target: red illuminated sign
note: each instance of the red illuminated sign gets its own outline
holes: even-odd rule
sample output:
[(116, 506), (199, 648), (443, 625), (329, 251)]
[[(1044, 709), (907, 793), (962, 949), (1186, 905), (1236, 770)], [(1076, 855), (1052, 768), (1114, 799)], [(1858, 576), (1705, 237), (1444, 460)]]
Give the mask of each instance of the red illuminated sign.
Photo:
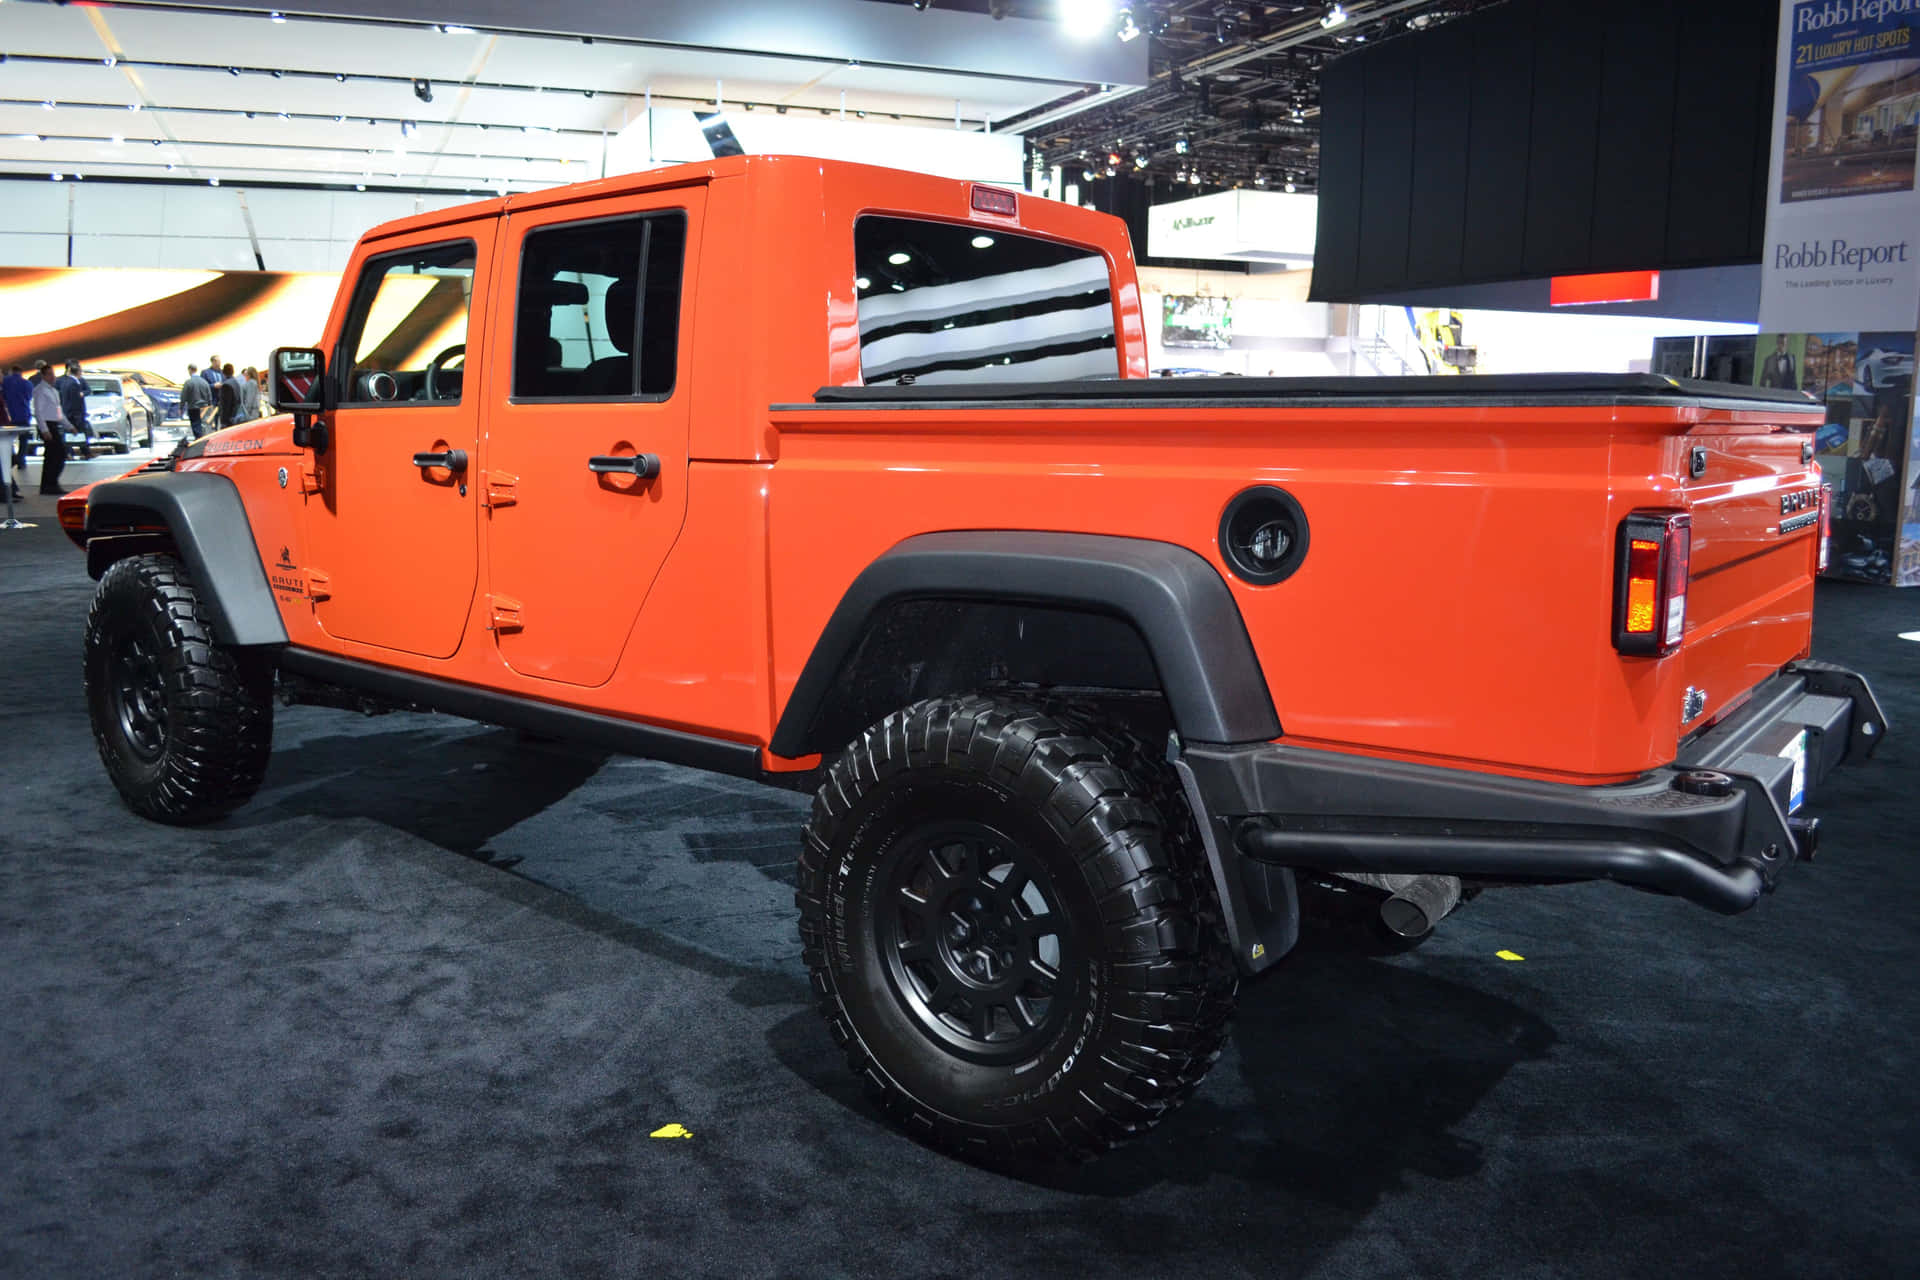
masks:
[(1655, 271), (1630, 271), (1553, 277), (1550, 283), (1550, 306), (1560, 306), (1649, 301), (1658, 299), (1659, 272)]

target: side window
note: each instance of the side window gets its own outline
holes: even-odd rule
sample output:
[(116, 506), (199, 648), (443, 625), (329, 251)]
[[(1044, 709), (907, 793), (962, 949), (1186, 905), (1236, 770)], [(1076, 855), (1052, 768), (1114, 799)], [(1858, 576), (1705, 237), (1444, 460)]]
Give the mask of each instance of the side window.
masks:
[(512, 398), (516, 400), (667, 398), (675, 387), (686, 220), (684, 213), (671, 213), (567, 225), (529, 232), (523, 245), (516, 316)]
[(1116, 379), (1120, 373), (1107, 263), (1097, 251), (979, 226), (870, 215), (856, 219), (854, 234), (857, 303), (863, 380), (870, 385), (897, 383), (907, 376), (920, 383), (973, 383), (1006, 380)]
[(451, 244), (413, 248), (369, 260), (356, 287), (340, 350), (353, 353), (342, 372), (340, 399), (343, 404), (406, 402), (458, 403), (463, 389), (464, 356), (476, 254), (474, 242), (462, 241)]

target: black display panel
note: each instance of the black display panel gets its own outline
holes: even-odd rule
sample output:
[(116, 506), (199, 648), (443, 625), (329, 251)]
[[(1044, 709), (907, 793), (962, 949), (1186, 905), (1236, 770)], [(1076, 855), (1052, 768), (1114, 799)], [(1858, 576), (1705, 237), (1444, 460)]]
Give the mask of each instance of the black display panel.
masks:
[(1435, 28), (1360, 49), (1323, 69), (1318, 239), (1311, 297), (1338, 302), (1391, 291), (1613, 270), (1700, 267), (1757, 262), (1762, 240), (1777, 5), (1766, 0), (1694, 0), (1684, 8), (1649, 0), (1611, 0), (1606, 6), (1562, 0), (1515, 0)]

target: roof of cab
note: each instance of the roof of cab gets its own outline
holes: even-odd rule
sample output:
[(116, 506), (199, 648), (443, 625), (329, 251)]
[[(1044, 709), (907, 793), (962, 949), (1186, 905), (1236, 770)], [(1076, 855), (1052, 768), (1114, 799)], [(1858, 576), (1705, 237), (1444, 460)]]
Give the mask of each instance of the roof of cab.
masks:
[[(631, 192), (689, 185), (742, 173), (755, 164), (788, 159), (784, 157), (735, 156), (659, 168), (476, 201), (411, 215), (374, 226), (362, 238), (377, 239), (508, 212)], [(803, 163), (830, 165), (838, 162), (807, 160)]]

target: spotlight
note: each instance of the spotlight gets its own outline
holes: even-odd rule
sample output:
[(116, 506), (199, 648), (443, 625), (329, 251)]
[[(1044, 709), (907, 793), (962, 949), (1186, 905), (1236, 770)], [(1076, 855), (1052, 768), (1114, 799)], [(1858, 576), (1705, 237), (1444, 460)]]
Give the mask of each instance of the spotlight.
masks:
[(276, 11), (269, 14), (269, 20), (274, 23), (279, 24), (284, 23), (286, 20), (282, 13)]
[(1091, 39), (1112, 30), (1115, 17), (1114, 5), (1107, 0), (1059, 0), (1057, 7), (1061, 23), (1072, 38), (1083, 40)]
[(474, 28), (457, 24), (436, 24), (436, 30), (442, 34), (457, 35), (468, 35), (475, 34)]
[(1294, 193), (1296, 190), (1296, 184), (1290, 180), (1284, 184), (1284, 191), (1288, 193)]
[(211, 187), (218, 187), (220, 184), (220, 179), (217, 177), (213, 177), (208, 180)]
[(137, 102), (128, 104), (127, 109), (131, 112), (138, 112), (141, 108), (141, 104)]
[(1090, 182), (1094, 180), (1096, 176), (1095, 171), (1091, 168), (1083, 168), (1082, 173), (1083, 181)]
[(338, 82), (343, 83), (347, 80), (347, 76), (342, 73), (334, 73), (333, 78)]
[(1190, 148), (1189, 140), (1184, 137), (1176, 139), (1174, 146), (1175, 153), (1183, 155), (1187, 154)]
[(231, 76), (238, 77), (242, 74), (238, 67), (230, 66), (227, 70)]
[(775, 109), (777, 114), (783, 115), (787, 113), (788, 109), (787, 104), (777, 104)]
[(413, 91), (416, 97), (423, 103), (432, 103), (433, 97), (431, 82), (425, 78), (415, 78), (412, 82)]
[(1348, 15), (1339, 3), (1332, 4), (1319, 21), (1322, 29), (1331, 29), (1343, 24), (1348, 21)]
[(1107, 158), (1109, 173), (1115, 167), (1121, 164), (1123, 158), (1116, 152), (1110, 152)]
[(923, 12), (931, 7), (932, 0), (913, 0), (913, 8), (917, 11)]
[(1149, 156), (1145, 153), (1136, 154), (1133, 162), (1136, 170), (1143, 170), (1147, 168), (1149, 164)]
[(400, 122), (400, 131), (403, 138), (412, 137), (415, 133), (417, 129), (417, 123), (411, 120), (404, 120)]
[(1123, 42), (1130, 42), (1141, 34), (1140, 28), (1136, 25), (1131, 6), (1122, 6), (1119, 12), (1119, 24), (1115, 33), (1118, 39)]
[(102, 59), (103, 65), (110, 69), (117, 65), (118, 58), (111, 54)]

